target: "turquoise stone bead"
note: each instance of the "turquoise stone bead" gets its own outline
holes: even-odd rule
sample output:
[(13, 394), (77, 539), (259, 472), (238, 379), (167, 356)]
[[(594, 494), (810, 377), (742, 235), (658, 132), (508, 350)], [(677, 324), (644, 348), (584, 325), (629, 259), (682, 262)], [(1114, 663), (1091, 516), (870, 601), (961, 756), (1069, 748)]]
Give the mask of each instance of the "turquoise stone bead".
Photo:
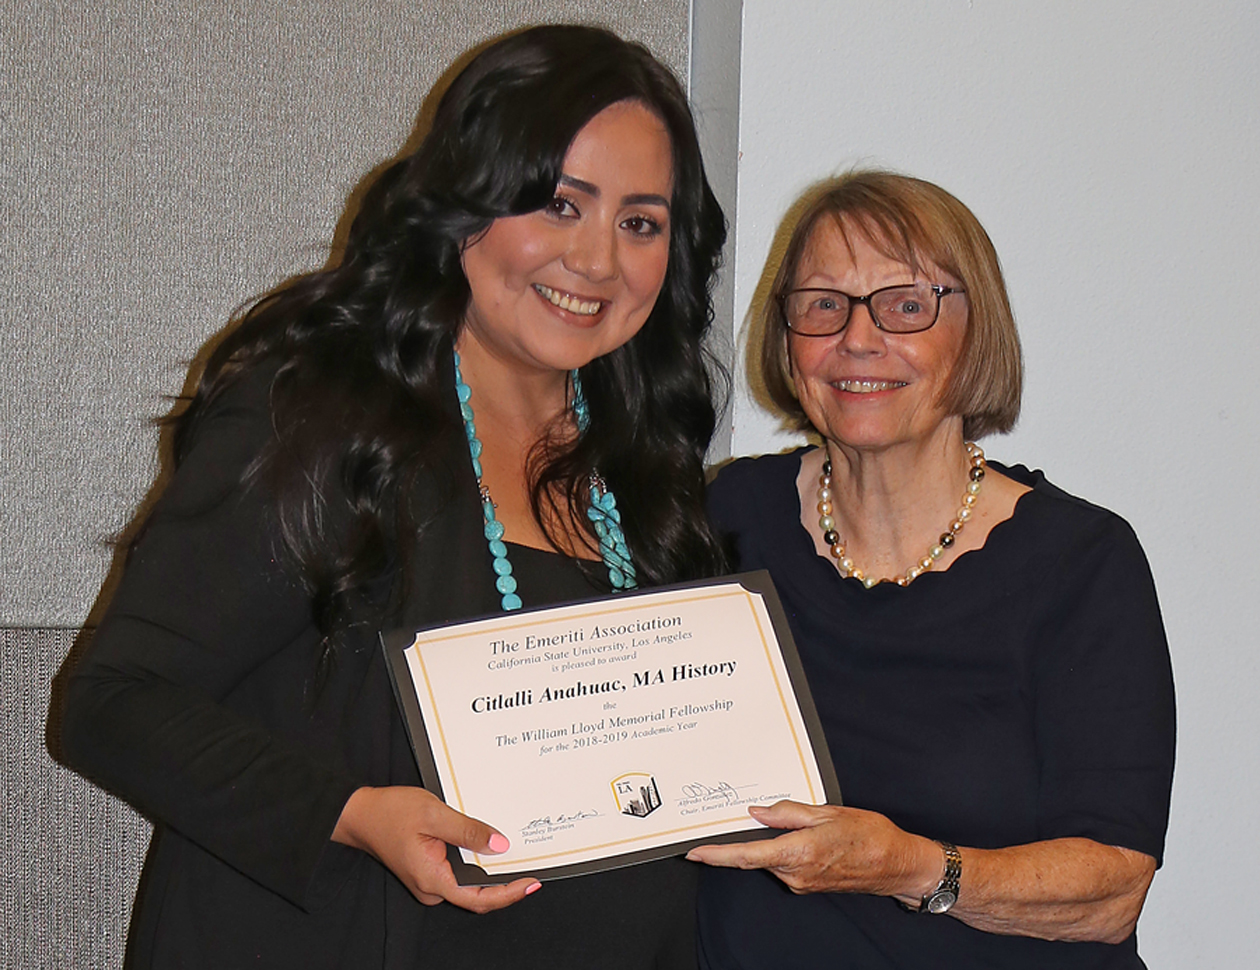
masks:
[(507, 558), (507, 549), (506, 544), (501, 540), (497, 539), (489, 541), (489, 548), (493, 557), (498, 558)]
[(495, 520), (485, 522), (484, 533), (485, 537), (489, 540), (502, 539), (505, 531), (503, 524)]
[(466, 403), (470, 401), (471, 395), (471, 389), (466, 383), (459, 382), (456, 387), (458, 400), (462, 403)]
[(498, 557), (493, 559), (493, 568), (496, 574), (500, 576), (510, 575), (512, 572), (512, 566), (508, 559), (504, 557)]
[(505, 611), (513, 611), (522, 608), (522, 602), (519, 596), (514, 593), (511, 593), (503, 596), (501, 602), (502, 606)]
[(617, 567), (609, 565), (608, 569), (610, 581), (612, 586), (619, 589), (625, 587), (625, 577)]
[(479, 481), (482, 478), (483, 472), (482, 466), (478, 458), (474, 457), (471, 459), (474, 472), (476, 477)]
[(483, 450), (482, 442), (478, 438), (474, 437), (469, 440), (469, 447), (472, 458), (480, 458)]
[(496, 580), (496, 588), (502, 594), (507, 594), (514, 593), (517, 588), (517, 581), (514, 576), (510, 574), (500, 575)]
[(461, 403), (460, 408), (461, 415), (465, 422), (469, 423), (473, 422), (474, 418), (472, 407), (467, 403)]

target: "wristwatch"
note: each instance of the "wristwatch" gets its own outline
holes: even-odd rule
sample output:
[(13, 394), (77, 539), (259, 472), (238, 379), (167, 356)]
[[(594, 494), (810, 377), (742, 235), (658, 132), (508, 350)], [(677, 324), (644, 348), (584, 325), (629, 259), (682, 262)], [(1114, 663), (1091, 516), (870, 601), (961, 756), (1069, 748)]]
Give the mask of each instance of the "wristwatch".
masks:
[(945, 855), (945, 868), (944, 873), (937, 887), (922, 899), (919, 912), (937, 915), (947, 913), (957, 901), (962, 867), (962, 857), (956, 846), (948, 842), (937, 840)]

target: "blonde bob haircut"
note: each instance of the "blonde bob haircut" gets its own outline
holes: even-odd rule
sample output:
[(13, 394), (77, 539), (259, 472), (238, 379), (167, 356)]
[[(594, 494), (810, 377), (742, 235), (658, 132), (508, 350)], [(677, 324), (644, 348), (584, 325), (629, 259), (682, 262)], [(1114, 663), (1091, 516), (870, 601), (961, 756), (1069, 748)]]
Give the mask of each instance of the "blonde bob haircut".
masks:
[(1022, 366), (1020, 345), (998, 258), (990, 238), (971, 211), (946, 190), (923, 180), (879, 170), (857, 170), (816, 186), (794, 207), (803, 212), (791, 235), (762, 312), (761, 370), (768, 396), (784, 415), (803, 429), (811, 428), (791, 380), (787, 326), (780, 297), (795, 285), (798, 269), (814, 230), (825, 219), (832, 220), (847, 243), (855, 230), (887, 257), (905, 263), (918, 276), (929, 263), (955, 277), (965, 290), (969, 313), (963, 344), (940, 402), (949, 414), (962, 416), (964, 436), (970, 440), (1011, 430), (1018, 416), (1022, 390)]

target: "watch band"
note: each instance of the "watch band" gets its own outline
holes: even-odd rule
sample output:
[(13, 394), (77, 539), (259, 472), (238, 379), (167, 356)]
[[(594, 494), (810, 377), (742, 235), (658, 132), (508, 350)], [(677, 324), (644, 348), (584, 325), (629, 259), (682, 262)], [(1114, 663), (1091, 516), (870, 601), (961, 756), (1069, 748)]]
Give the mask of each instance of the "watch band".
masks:
[(962, 857), (956, 846), (948, 842), (937, 840), (945, 855), (945, 868), (943, 876), (935, 889), (922, 899), (919, 912), (936, 915), (943, 914), (949, 911), (957, 901), (962, 868)]

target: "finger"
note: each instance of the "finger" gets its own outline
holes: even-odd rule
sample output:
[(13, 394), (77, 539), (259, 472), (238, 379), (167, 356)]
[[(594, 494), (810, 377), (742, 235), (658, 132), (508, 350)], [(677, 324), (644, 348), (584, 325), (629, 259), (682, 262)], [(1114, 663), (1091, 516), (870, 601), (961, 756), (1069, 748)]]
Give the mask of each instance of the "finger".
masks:
[(456, 886), (447, 895), (448, 902), (477, 913), (485, 913), (504, 908), (516, 903), (540, 889), (543, 885), (535, 878), (523, 878), (503, 886)]
[(788, 835), (774, 839), (734, 844), (700, 846), (687, 853), (686, 859), (714, 866), (745, 869), (772, 868), (782, 865), (794, 854), (789, 840), (794, 836)]
[(498, 854), (509, 850), (510, 842), (504, 835), (482, 821), (458, 812), (435, 798), (427, 809), (426, 833), (444, 842), (479, 852)]
[(834, 818), (833, 806), (815, 806), (788, 800), (782, 800), (771, 806), (749, 806), (749, 813), (755, 820), (772, 828), (790, 830), (806, 828), (821, 824)]

